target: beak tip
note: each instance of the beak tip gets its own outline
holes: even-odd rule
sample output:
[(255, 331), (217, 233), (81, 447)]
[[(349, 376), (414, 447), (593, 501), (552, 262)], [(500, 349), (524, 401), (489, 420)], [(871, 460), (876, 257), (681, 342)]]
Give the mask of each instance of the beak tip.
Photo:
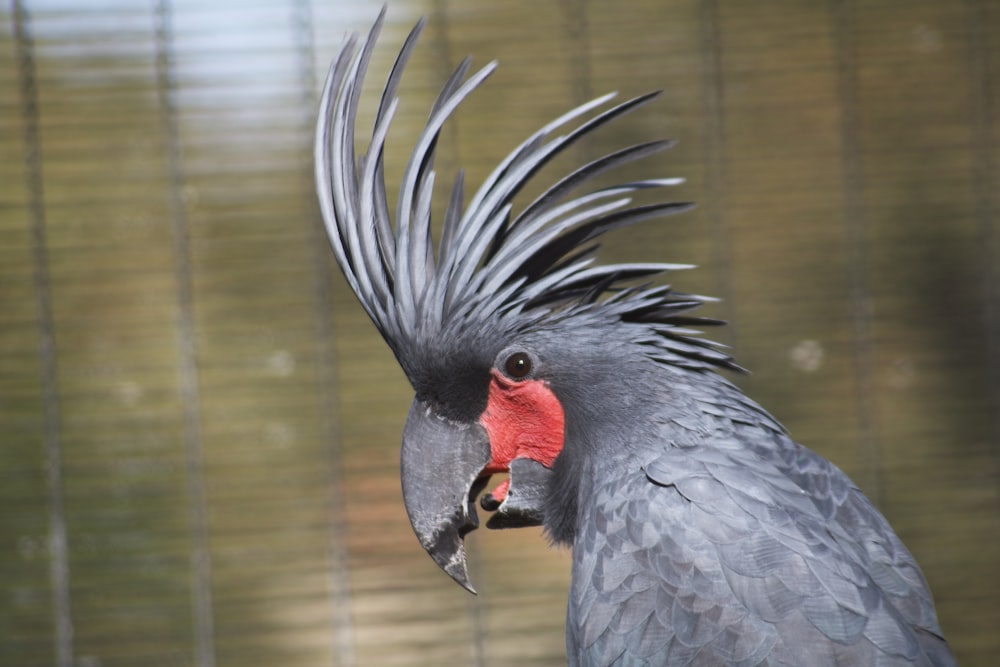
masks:
[(454, 550), (442, 550), (439, 545), (430, 546), (425, 548), (437, 565), (457, 583), (470, 593), (477, 594), (469, 579), (466, 555), (464, 548), (459, 541)]
[(461, 579), (454, 577), (452, 578), (460, 585), (469, 593), (473, 595), (478, 595), (477, 591), (470, 583), (467, 578)]

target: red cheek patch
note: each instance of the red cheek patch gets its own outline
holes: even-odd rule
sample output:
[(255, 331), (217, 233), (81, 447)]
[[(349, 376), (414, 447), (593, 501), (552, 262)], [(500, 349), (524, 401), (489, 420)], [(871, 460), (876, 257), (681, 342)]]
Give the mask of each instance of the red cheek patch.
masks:
[(490, 474), (508, 471), (510, 462), (515, 458), (522, 457), (532, 459), (549, 468), (562, 449), (564, 441), (564, 414), (561, 404), (546, 383), (540, 380), (512, 381), (494, 369), (490, 385), (487, 406), (479, 421), (489, 434), (492, 456), (483, 473)]

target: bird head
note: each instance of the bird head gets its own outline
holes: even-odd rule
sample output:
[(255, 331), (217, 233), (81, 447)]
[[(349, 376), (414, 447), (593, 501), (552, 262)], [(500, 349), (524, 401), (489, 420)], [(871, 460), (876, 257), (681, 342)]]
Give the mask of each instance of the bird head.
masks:
[(677, 185), (682, 179), (652, 179), (587, 190), (594, 177), (620, 165), (668, 149), (670, 141), (654, 141), (628, 146), (582, 165), (551, 184), (540, 196), (516, 211), (513, 200), (541, 168), (577, 141), (656, 97), (650, 93), (614, 105), (611, 93), (573, 109), (541, 128), (513, 150), (466, 201), (463, 174), (457, 174), (436, 240), (431, 235), (431, 198), (435, 180), (434, 155), (442, 125), (463, 100), (495, 70), (493, 62), (469, 76), (470, 59), (464, 60), (442, 87), (403, 174), (395, 212), (390, 214), (383, 168), (385, 137), (398, 104), (397, 89), (424, 22), (418, 23), (403, 44), (383, 90), (365, 152), (356, 154), (356, 120), (361, 90), (382, 23), (382, 15), (365, 38), (349, 37), (331, 66), (322, 95), (315, 144), (316, 185), (324, 223), (336, 259), (353, 291), (399, 362), (416, 393), (405, 424), (401, 452), (402, 491), (410, 522), (422, 546), (444, 571), (470, 592), (463, 540), (478, 524), (475, 502), (494, 474), (510, 474), (482, 497), (482, 507), (494, 512), (486, 526), (494, 528), (546, 525), (554, 521), (553, 478), (573, 455), (574, 433), (603, 418), (596, 407), (607, 403), (606, 381), (627, 376), (636, 359), (695, 369), (733, 365), (729, 356), (687, 327), (718, 322), (689, 314), (706, 299), (678, 293), (650, 279), (686, 265), (639, 263), (599, 265), (594, 262), (598, 236), (620, 227), (685, 211), (691, 204), (671, 202), (635, 205), (632, 193)]

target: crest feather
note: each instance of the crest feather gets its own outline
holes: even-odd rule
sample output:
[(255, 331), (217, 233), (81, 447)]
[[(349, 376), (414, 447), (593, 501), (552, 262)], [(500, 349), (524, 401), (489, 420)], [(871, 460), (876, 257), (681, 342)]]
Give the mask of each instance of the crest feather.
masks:
[[(316, 186), (323, 220), (336, 259), (354, 293), (398, 358), (420, 344), (460, 329), (486, 325), (509, 332), (561, 318), (628, 323), (646, 328), (637, 339), (648, 345), (651, 358), (695, 368), (718, 366), (739, 369), (728, 355), (687, 327), (721, 322), (688, 314), (708, 298), (677, 293), (662, 285), (633, 286), (637, 282), (690, 265), (658, 263), (593, 264), (597, 238), (610, 231), (649, 219), (687, 211), (692, 204), (673, 202), (633, 205), (629, 196), (636, 191), (673, 186), (684, 181), (676, 178), (640, 180), (573, 195), (599, 174), (671, 147), (673, 141), (652, 141), (622, 148), (572, 170), (515, 215), (512, 201), (541, 168), (580, 139), (657, 97), (659, 93), (648, 93), (607, 108), (615, 92), (576, 107), (539, 129), (503, 159), (463, 207), (466, 185), (461, 170), (454, 181), (436, 250), (431, 235), (431, 203), (435, 179), (434, 156), (442, 127), (461, 102), (496, 69), (495, 61), (469, 75), (471, 59), (464, 59), (441, 88), (404, 171), (394, 217), (390, 217), (384, 173), (385, 141), (398, 103), (397, 90), (425, 20), (420, 20), (405, 39), (382, 90), (368, 147), (360, 157), (355, 151), (356, 123), (361, 90), (384, 19), (384, 9), (365, 39), (349, 36), (329, 69), (321, 99), (314, 146)], [(555, 132), (576, 122), (564, 135)]]

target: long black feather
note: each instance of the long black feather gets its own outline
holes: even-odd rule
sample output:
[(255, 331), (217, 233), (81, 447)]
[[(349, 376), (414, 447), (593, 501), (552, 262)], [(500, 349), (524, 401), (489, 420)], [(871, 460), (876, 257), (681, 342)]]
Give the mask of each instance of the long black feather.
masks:
[[(653, 358), (737, 368), (730, 358), (683, 328), (692, 318), (680, 316), (705, 299), (675, 293), (664, 287), (628, 288), (634, 281), (689, 266), (676, 264), (632, 264), (593, 266), (594, 240), (609, 231), (641, 221), (686, 211), (691, 204), (670, 202), (636, 206), (629, 199), (636, 191), (677, 185), (682, 179), (653, 179), (626, 183), (569, 197), (601, 173), (671, 147), (672, 141), (656, 141), (621, 148), (570, 171), (517, 213), (513, 201), (542, 168), (576, 142), (657, 97), (651, 92), (604, 109), (616, 95), (608, 94), (574, 108), (535, 132), (504, 158), (462, 208), (466, 190), (462, 171), (455, 179), (436, 250), (431, 237), (431, 197), (435, 181), (434, 160), (442, 126), (457, 108), (497, 67), (493, 61), (469, 76), (471, 60), (464, 59), (444, 84), (431, 109), (402, 178), (394, 217), (390, 216), (384, 173), (384, 143), (398, 104), (397, 92), (424, 22), (419, 22), (405, 39), (384, 86), (367, 147), (359, 157), (356, 153), (358, 103), (384, 17), (384, 11), (364, 40), (349, 36), (332, 65), (322, 94), (315, 144), (316, 181), (322, 216), (337, 261), (365, 309), (396, 355), (452, 328), (486, 324), (510, 332), (545, 319), (587, 313), (651, 325)], [(718, 322), (698, 319), (704, 325)]]

